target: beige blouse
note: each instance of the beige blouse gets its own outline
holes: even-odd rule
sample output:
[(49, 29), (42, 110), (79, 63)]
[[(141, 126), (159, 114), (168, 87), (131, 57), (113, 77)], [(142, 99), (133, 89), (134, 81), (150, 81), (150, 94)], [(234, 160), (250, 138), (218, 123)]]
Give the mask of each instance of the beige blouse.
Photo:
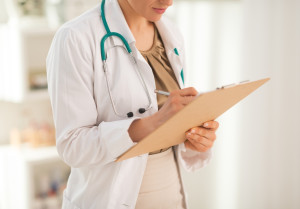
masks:
[[(156, 152), (149, 153), (147, 164), (136, 205), (135, 209), (178, 209), (185, 209), (184, 198), (182, 190), (182, 183), (179, 174), (172, 147), (168, 149), (155, 151)], [(155, 77), (156, 89), (170, 92), (180, 88), (178, 84), (174, 73), (172, 69), (166, 54), (162, 40), (156, 28), (155, 27), (155, 32), (153, 46), (147, 51), (140, 51), (143, 56), (152, 68)], [(157, 94), (158, 109), (160, 109), (167, 99), (167, 96)]]
[(173, 151), (172, 148), (164, 152), (153, 155), (149, 155), (146, 168), (136, 204), (135, 209), (185, 209), (184, 197), (182, 189), (181, 182)]
[[(166, 54), (164, 46), (160, 36), (156, 28), (155, 27), (155, 32), (153, 46), (147, 51), (140, 51), (143, 56), (147, 62), (148, 62), (152, 69), (154, 74), (155, 79), (156, 87), (157, 90), (161, 90), (169, 92), (180, 88), (175, 76), (174, 72), (172, 69)], [(160, 109), (163, 105), (167, 99), (167, 96), (157, 94), (158, 109)]]

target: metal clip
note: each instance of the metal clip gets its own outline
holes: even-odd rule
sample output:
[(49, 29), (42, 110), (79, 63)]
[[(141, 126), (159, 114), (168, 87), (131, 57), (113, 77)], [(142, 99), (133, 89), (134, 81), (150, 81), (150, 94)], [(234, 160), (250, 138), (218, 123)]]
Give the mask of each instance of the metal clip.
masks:
[(131, 51), (129, 54), (131, 57), (135, 65), (136, 63), (137, 65), (137, 62), (135, 58), (132, 53)]
[(103, 70), (106, 74), (107, 70), (107, 67), (106, 60), (103, 60)]
[(251, 80), (245, 80), (243, 81), (242, 81), (238, 84), (241, 84), (249, 82)]
[(231, 83), (233, 84), (226, 85), (219, 87), (217, 87), (217, 91), (219, 89), (223, 89), (234, 86), (237, 84), (235, 83)]
[(249, 80), (245, 80), (243, 81), (242, 81), (238, 83), (234, 83), (227, 85), (222, 86), (217, 88), (217, 90), (222, 89), (223, 89), (235, 86), (241, 84), (248, 82), (249, 82)]

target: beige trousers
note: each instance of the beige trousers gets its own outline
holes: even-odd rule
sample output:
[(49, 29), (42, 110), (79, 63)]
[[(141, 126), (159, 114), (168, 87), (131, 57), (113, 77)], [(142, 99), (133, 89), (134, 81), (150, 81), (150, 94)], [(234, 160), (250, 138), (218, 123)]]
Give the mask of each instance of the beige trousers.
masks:
[(174, 158), (173, 149), (171, 148), (167, 150), (167, 151), (153, 155), (149, 155), (147, 164), (141, 187), (135, 209), (184, 209), (183, 195), (181, 192), (181, 183), (178, 172), (177, 166)]

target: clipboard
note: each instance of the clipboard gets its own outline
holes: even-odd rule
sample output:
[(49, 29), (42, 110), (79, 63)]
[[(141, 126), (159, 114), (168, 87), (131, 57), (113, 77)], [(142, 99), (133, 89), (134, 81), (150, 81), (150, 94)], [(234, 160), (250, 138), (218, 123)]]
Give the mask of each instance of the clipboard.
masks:
[(193, 127), (200, 126), (205, 122), (214, 120), (240, 101), (271, 79), (266, 77), (265, 79), (233, 85), (224, 86), (213, 91), (205, 93), (199, 94), (196, 99), (187, 105), (154, 131), (117, 158), (116, 162), (118, 162), (147, 153), (177, 145), (185, 141), (185, 132)]

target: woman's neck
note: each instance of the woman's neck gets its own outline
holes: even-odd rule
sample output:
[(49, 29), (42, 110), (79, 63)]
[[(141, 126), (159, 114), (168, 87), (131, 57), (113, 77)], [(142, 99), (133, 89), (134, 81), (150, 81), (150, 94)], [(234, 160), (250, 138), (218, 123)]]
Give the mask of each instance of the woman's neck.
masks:
[(118, 0), (120, 6), (125, 18), (128, 25), (130, 29), (133, 33), (138, 33), (142, 31), (146, 30), (153, 27), (153, 23), (149, 21), (145, 18), (134, 11), (130, 5), (128, 4), (127, 0)]
[(145, 51), (149, 50), (152, 47), (154, 38), (154, 23), (149, 21), (144, 17), (136, 13), (128, 3), (127, 0), (118, 0), (119, 4), (121, 8), (127, 23), (136, 41), (135, 46), (136, 46), (138, 50)]

